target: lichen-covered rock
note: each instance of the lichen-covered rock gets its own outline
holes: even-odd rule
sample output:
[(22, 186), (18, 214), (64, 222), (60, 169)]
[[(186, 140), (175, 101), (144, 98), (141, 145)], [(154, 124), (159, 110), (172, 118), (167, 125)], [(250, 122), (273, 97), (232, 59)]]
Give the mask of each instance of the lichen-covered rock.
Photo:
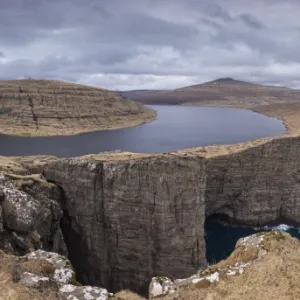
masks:
[(74, 280), (75, 274), (69, 260), (65, 257), (61, 255), (40, 250), (36, 251), (24, 256), (18, 256), (7, 254), (0, 250), (0, 299), (14, 300), (12, 299), (33, 300), (47, 299), (56, 300), (106, 300), (109, 298), (113, 298), (113, 294), (108, 293), (106, 289), (98, 287), (86, 286), (82, 286)]
[(41, 276), (33, 274), (28, 272), (24, 272), (23, 274), (22, 272), (20, 279), (20, 283), (26, 287), (31, 288), (39, 288), (41, 289), (46, 287), (50, 285), (50, 281), (48, 277)]
[(109, 299), (110, 296), (113, 296), (107, 290), (102, 288), (89, 286), (81, 286), (67, 285), (63, 285), (59, 290), (59, 296), (61, 300), (105, 300)]
[(22, 233), (27, 233), (33, 230), (35, 226), (36, 220), (39, 218), (44, 218), (47, 223), (47, 218), (51, 217), (51, 213), (47, 210), (42, 210), (41, 205), (39, 202), (29, 195), (22, 191), (17, 189), (14, 184), (10, 181), (6, 180), (6, 177), (0, 175), (0, 183), (3, 187), (4, 199), (1, 204), (3, 211), (3, 217), (5, 225), (7, 229), (15, 231)]
[(152, 279), (149, 288), (149, 299), (155, 298), (155, 297), (172, 293), (175, 291), (174, 282), (170, 279), (166, 277), (155, 277), (153, 278)]
[(60, 220), (62, 216), (62, 212), (58, 204), (59, 192), (58, 188), (54, 185), (46, 182), (40, 175), (33, 176), (8, 175), (0, 174), (0, 188), (1, 192), (0, 207), (0, 247), (6, 251), (21, 254), (43, 247), (45, 249), (59, 252), (65, 254), (67, 253), (60, 226)]
[(75, 277), (75, 273), (69, 260), (65, 257), (56, 253), (48, 252), (41, 250), (37, 250), (37, 251), (27, 254), (27, 255), (23, 257), (28, 260), (44, 260), (48, 262), (54, 267), (53, 280), (60, 284), (66, 284), (71, 283), (73, 282)]

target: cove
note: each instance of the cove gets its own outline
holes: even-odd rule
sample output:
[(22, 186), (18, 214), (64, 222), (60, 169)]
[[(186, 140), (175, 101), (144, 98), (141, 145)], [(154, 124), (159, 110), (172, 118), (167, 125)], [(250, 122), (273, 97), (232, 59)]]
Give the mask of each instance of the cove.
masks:
[(54, 155), (58, 157), (70, 157), (97, 153), (107, 151), (125, 151), (150, 153), (175, 151), (179, 149), (216, 144), (232, 144), (272, 136), (277, 136), (283, 133), (285, 129), (283, 122), (274, 118), (269, 117), (247, 110), (231, 108), (209, 107), (176, 106), (164, 105), (151, 105), (150, 107), (157, 111), (157, 119), (149, 123), (134, 127), (116, 130), (112, 130), (93, 132), (70, 136), (38, 137), (20, 137), (16, 136), (0, 135), (0, 155), (11, 156), (36, 155)]
[(222, 260), (227, 258), (233, 251), (236, 243), (240, 238), (244, 237), (263, 231), (268, 231), (272, 230), (285, 231), (289, 233), (292, 236), (300, 240), (300, 227), (294, 224), (289, 225), (279, 222), (261, 227), (255, 227), (235, 225), (230, 225), (222, 220), (216, 216), (211, 216), (206, 219), (205, 226), (206, 254), (207, 260), (209, 264), (214, 264)]

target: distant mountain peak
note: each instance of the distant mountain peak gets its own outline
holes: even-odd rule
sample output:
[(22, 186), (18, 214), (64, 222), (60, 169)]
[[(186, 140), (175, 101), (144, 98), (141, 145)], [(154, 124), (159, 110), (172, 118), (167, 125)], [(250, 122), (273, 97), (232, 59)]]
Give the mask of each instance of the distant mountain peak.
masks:
[(213, 81), (218, 82), (228, 82), (237, 81), (232, 78), (228, 77), (223, 77), (225, 78), (220, 78)]
[(248, 82), (237, 80), (234, 79), (229, 77), (225, 77), (223, 78), (219, 78), (213, 81), (207, 83), (223, 83), (227, 84), (225, 83), (234, 84), (232, 83), (239, 84), (244, 84), (248, 83), (249, 84)]

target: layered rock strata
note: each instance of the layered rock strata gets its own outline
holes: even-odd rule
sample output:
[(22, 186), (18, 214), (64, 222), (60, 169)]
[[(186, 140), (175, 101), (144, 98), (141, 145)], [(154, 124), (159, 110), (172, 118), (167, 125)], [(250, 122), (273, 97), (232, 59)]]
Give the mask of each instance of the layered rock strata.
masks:
[(163, 274), (171, 277), (189, 275), (199, 268), (205, 261), (204, 225), (205, 215), (204, 202), (205, 182), (204, 159), (196, 156), (176, 157), (169, 154), (155, 157), (132, 160), (123, 160), (110, 161), (75, 159), (61, 160), (50, 164), (44, 168), (44, 174), (48, 180), (54, 181), (64, 192), (63, 208), (65, 212), (63, 227), (65, 239), (68, 245), (70, 258), (82, 280), (95, 285), (104, 286), (112, 291), (124, 288), (130, 288), (139, 291), (146, 291), (149, 279), (155, 275)]
[(206, 171), (207, 177), (205, 198), (206, 200), (206, 215), (219, 214), (225, 215), (230, 218), (233, 222), (251, 225), (260, 225), (281, 219), (286, 219), (290, 221), (300, 223), (300, 138), (294, 137), (287, 138), (275, 139), (269, 142), (236, 153), (214, 157), (207, 160)]

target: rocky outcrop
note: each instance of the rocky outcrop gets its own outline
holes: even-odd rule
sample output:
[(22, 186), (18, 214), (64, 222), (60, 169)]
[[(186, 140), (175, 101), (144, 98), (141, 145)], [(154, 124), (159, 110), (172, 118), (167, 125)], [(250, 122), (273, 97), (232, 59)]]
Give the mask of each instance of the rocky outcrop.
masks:
[(11, 253), (24, 254), (30, 251), (41, 248), (66, 254), (67, 252), (60, 227), (60, 221), (62, 213), (58, 203), (60, 196), (60, 190), (53, 184), (49, 183), (39, 175), (23, 176), (0, 174), (0, 249), (4, 250)]
[(63, 208), (65, 212), (63, 224), (64, 237), (68, 245), (69, 256), (83, 282), (103, 286), (112, 291), (127, 288), (146, 292), (149, 281), (153, 276), (165, 275), (171, 277), (186, 276), (196, 271), (205, 261), (204, 226), (205, 215), (204, 204), (205, 180), (204, 159), (197, 156), (186, 156), (180, 157), (169, 155), (162, 155), (153, 157), (129, 160), (102, 160), (68, 159), (51, 163), (44, 168), (44, 175), (47, 179), (56, 183), (64, 193)]
[(206, 192), (205, 196), (206, 202), (206, 215), (221, 214), (230, 218), (233, 222), (251, 225), (259, 225), (280, 219), (286, 219), (300, 224), (300, 138), (283, 138), (270, 141), (264, 144), (235, 153), (208, 159), (206, 167), (207, 179)]
[(222, 261), (205, 269), (201, 269), (194, 275), (188, 278), (174, 280), (164, 277), (156, 277), (152, 279), (149, 290), (149, 299), (157, 299), (174, 300), (180, 299), (203, 300), (213, 299), (217, 300), (230, 299), (264, 299), (269, 300), (274, 299), (275, 294), (277, 299), (298, 299), (299, 289), (296, 283), (296, 277), (299, 273), (299, 267), (295, 262), (300, 252), (300, 245), (299, 241), (291, 237), (289, 234), (276, 231), (263, 232), (240, 239), (237, 243), (234, 250), (230, 256)]
[(37, 250), (20, 257), (6, 254), (0, 250), (0, 298), (6, 300), (38, 300), (42, 299), (57, 300), (107, 300), (113, 296), (105, 289), (97, 287), (87, 286), (80, 285), (75, 279), (75, 273), (69, 260), (65, 257), (56, 253), (48, 252), (41, 250)]

